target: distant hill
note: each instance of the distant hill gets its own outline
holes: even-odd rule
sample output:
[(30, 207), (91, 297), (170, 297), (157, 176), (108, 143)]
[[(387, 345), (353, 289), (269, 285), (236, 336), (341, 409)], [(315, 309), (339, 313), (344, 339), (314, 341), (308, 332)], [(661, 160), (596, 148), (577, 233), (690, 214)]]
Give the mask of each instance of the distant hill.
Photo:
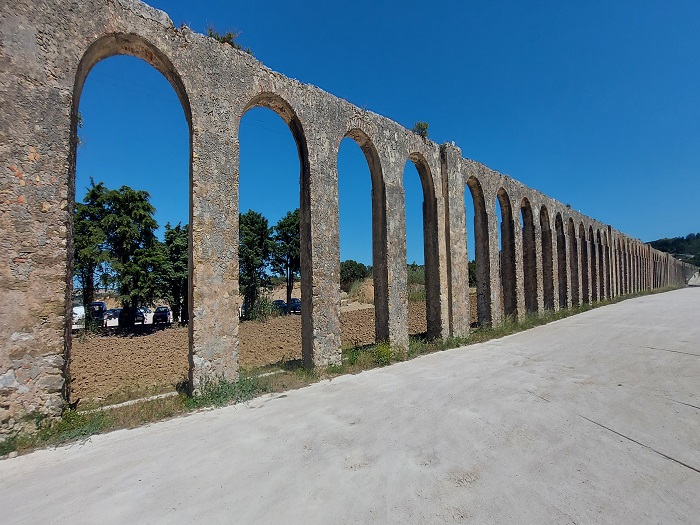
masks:
[(700, 266), (700, 233), (695, 233), (684, 237), (666, 238), (648, 242), (654, 248), (675, 255), (677, 258), (685, 260), (690, 263), (695, 265)]

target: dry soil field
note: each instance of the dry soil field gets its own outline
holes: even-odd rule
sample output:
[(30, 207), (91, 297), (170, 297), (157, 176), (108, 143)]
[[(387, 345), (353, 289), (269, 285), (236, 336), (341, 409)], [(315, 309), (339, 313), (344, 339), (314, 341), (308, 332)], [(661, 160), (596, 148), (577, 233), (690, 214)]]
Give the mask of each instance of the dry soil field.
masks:
[[(188, 331), (186, 327), (152, 330), (145, 327), (143, 332), (129, 335), (95, 335), (88, 337), (73, 337), (71, 364), (71, 400), (85, 400), (115, 396), (120, 398), (137, 396), (149, 391), (163, 391), (172, 390), (176, 384), (187, 379), (188, 363)], [(253, 321), (242, 322), (239, 329), (241, 367), (249, 369), (276, 363), (280, 361), (301, 358), (301, 317), (297, 315), (274, 317), (264, 323)], [(344, 308), (341, 314), (343, 347), (350, 347), (374, 343), (374, 307), (370, 305), (356, 305)], [(426, 331), (425, 303), (410, 303), (409, 312), (410, 334), (419, 334)]]

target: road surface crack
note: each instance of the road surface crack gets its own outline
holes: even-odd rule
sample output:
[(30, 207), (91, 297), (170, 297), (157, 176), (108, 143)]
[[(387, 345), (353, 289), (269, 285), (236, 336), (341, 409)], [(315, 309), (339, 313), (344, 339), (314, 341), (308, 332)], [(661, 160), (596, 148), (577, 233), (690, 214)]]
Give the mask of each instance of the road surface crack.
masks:
[(679, 464), (700, 474), (700, 469), (696, 468), (685, 463), (679, 460), (665, 454), (649, 446), (623, 434), (616, 431), (604, 425), (579, 414), (578, 415), (582, 418), (611, 432), (632, 442), (650, 450), (655, 453), (669, 460)]

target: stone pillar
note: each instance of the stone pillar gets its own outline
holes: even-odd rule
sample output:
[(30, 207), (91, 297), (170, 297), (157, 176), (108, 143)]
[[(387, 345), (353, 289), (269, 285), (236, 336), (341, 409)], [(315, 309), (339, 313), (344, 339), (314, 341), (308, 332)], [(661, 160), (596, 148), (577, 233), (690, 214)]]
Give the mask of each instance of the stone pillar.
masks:
[(326, 131), (310, 126), (306, 128), (308, 143), (308, 165), (301, 168), (309, 172), (301, 176), (300, 232), (302, 249), (301, 258), (302, 318), (302, 354), (305, 367), (336, 365), (341, 364), (341, 338), (339, 272), (340, 251), (339, 247), (337, 150), (329, 146)]
[(587, 274), (583, 277), (587, 280), (588, 296), (589, 302), (592, 303), (594, 295), (593, 290), (593, 273), (595, 269), (593, 262), (594, 258), (592, 251), (595, 246), (593, 242), (589, 240), (587, 231), (585, 233), (586, 252), (587, 262), (586, 264), (588, 269)]
[(542, 229), (539, 218), (539, 213), (535, 214), (533, 209), (533, 223), (535, 242), (535, 265), (537, 304), (537, 311), (541, 313), (545, 311), (544, 298), (544, 279), (543, 268)]
[[(74, 69), (79, 59), (65, 51), (61, 33), (41, 36), (34, 17), (40, 13), (17, 12), (10, 2), (4, 2), (0, 14), (0, 68), (3, 73), (0, 86), (0, 189), (2, 196), (0, 203), (0, 365), (0, 439), (31, 411), (51, 416), (60, 415), (67, 392), (64, 373), (68, 374), (71, 322), (72, 222), (74, 194), (75, 149), (71, 147), (71, 112)], [(52, 56), (60, 56), (61, 66), (49, 62)]]
[(518, 319), (523, 319), (526, 313), (525, 298), (524, 275), (524, 257), (523, 234), (523, 229), (520, 218), (521, 213), (520, 204), (515, 205), (511, 200), (512, 218), (514, 242), (515, 282), (516, 306)]
[(193, 107), (192, 160), (191, 276), (190, 283), (190, 328), (192, 347), (190, 354), (190, 386), (195, 391), (206, 378), (222, 377), (232, 381), (238, 378), (238, 316), (230, 312), (238, 312), (238, 162), (239, 154), (238, 145), (225, 123), (197, 117), (207, 113), (195, 103)]
[(574, 306), (572, 285), (573, 287), (572, 256), (571, 243), (568, 231), (568, 223), (565, 223), (563, 236), (566, 249), (566, 270), (567, 292), (567, 308)]
[(617, 297), (617, 273), (616, 269), (617, 265), (617, 259), (615, 246), (616, 244), (613, 236), (610, 232), (608, 240), (609, 260), (608, 266), (610, 277), (610, 299)]
[(585, 238), (583, 241), (578, 237), (578, 228), (575, 229), (576, 233), (575, 234), (577, 238), (576, 247), (577, 254), (578, 284), (578, 288), (579, 292), (578, 303), (579, 305), (583, 304), (583, 281), (584, 277), (583, 273), (583, 250), (582, 243), (585, 242)]
[(605, 270), (606, 266), (605, 259), (605, 248), (602, 237), (601, 237), (597, 247), (598, 280), (599, 300), (603, 301), (606, 297), (606, 291)]
[[(425, 225), (433, 231), (431, 242), (436, 242), (437, 250), (433, 253), (437, 256), (437, 260), (432, 262), (436, 272), (436, 281), (434, 285), (434, 295), (432, 299), (434, 313), (429, 314), (435, 319), (428, 325), (429, 336), (435, 336), (444, 339), (450, 336), (449, 277), (449, 267), (447, 241), (447, 213), (449, 196), (447, 194), (447, 189), (443, 184), (440, 168), (439, 155), (435, 155), (435, 162), (431, 164), (431, 173), (435, 194), (435, 224)], [(435, 327), (435, 332), (431, 333), (431, 325)], [(425, 235), (424, 239), (429, 238)]]
[(446, 234), (445, 243), (447, 251), (448, 297), (448, 310), (450, 334), (456, 337), (463, 337), (469, 334), (471, 316), (470, 307), (468, 267), (469, 253), (467, 243), (467, 223), (465, 211), (465, 184), (463, 175), (458, 169), (461, 153), (458, 149), (448, 145), (443, 145), (441, 149), (441, 164), (442, 186), (445, 193), (445, 230)]
[(498, 219), (495, 212), (495, 197), (491, 194), (485, 194), (485, 205), (487, 217), (489, 250), (490, 274), (490, 290), (491, 322), (494, 327), (500, 325), (503, 319), (503, 311), (500, 256), (498, 243), (499, 231)]
[(386, 214), (386, 235), (387, 283), (388, 301), (387, 305), (388, 319), (388, 340), (391, 345), (407, 350), (409, 341), (408, 332), (408, 298), (407, 287), (406, 242), (405, 205), (402, 181), (404, 166), (403, 162), (396, 162), (385, 166), (386, 194), (385, 198)]

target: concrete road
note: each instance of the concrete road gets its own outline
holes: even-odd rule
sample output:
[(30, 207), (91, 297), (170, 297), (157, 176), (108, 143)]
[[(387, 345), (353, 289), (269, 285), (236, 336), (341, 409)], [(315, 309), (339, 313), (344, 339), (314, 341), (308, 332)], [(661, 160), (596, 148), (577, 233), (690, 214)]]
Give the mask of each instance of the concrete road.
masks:
[(89, 442), (0, 461), (0, 523), (234, 523), (249, 524), (420, 523), (617, 524), (700, 523), (700, 288), (688, 289), (622, 302), (499, 340), (442, 353), (226, 408), (92, 438)]

